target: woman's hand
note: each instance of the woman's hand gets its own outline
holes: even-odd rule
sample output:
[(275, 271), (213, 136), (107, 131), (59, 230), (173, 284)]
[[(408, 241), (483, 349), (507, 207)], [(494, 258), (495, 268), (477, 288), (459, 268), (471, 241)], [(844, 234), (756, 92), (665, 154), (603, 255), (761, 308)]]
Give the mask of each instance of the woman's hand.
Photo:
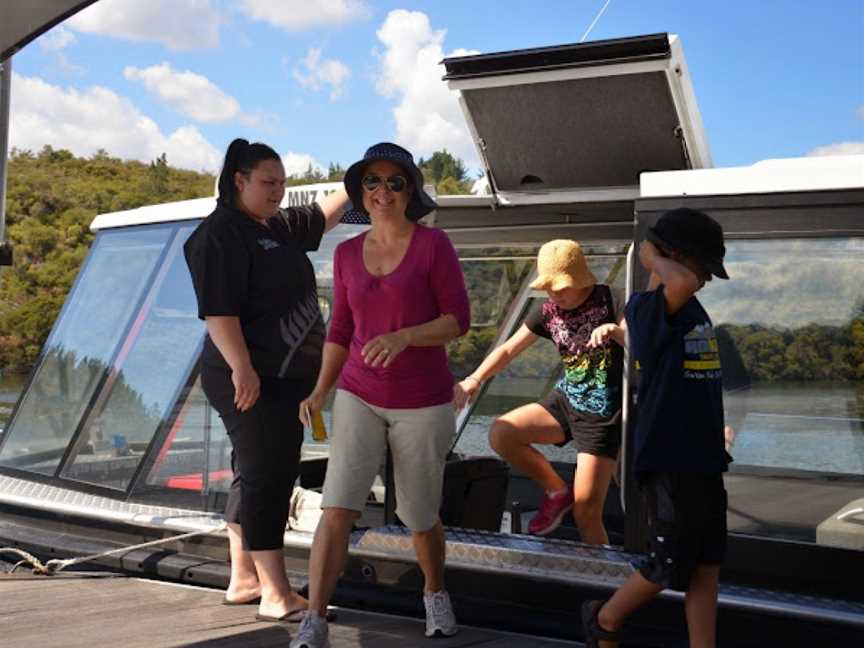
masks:
[[(300, 403), (299, 410), (299, 419), (304, 426), (311, 429), (312, 425), (311, 416), (322, 409), (326, 398), (326, 393), (321, 393), (315, 389), (309, 396)], [(309, 416), (307, 418), (307, 412)]]
[(590, 348), (596, 348), (604, 345), (608, 340), (612, 339), (618, 327), (615, 323), (608, 323), (599, 326), (592, 331), (589, 341), (587, 345)]
[(237, 410), (241, 412), (247, 411), (253, 407), (260, 395), (260, 379), (251, 364), (245, 364), (236, 369), (232, 370), (232, 380), (235, 390), (234, 404)]
[(401, 330), (378, 336), (366, 343), (361, 351), (363, 357), (366, 364), (372, 367), (376, 367), (381, 366), (385, 368), (391, 365), (394, 360), (408, 345), (408, 336)]
[(458, 383), (454, 384), (453, 400), (454, 410), (459, 411), (469, 402), (471, 401), (479, 390), (481, 383), (473, 377), (469, 376)]

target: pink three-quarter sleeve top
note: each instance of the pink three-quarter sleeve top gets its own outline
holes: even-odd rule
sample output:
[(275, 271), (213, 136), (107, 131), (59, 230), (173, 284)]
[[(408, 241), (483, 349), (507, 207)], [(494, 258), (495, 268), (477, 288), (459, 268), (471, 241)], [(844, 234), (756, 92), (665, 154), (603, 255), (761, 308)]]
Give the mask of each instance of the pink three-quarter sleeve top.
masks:
[(453, 377), (448, 367), (445, 346), (420, 347), (410, 346), (403, 350), (387, 368), (367, 366), (360, 352), (366, 343), (379, 335), (426, 323), (446, 314), (454, 315), (462, 336), (470, 325), (469, 302), (460, 265), (455, 251), (445, 232), (417, 225), (404, 257), (393, 272), (380, 277), (371, 275), (365, 267), (362, 252), (366, 232), (342, 243), (336, 249), (334, 259), (334, 304), (327, 340), (349, 349), (349, 354), (337, 385), (372, 405), (394, 409), (418, 408), (443, 404), (452, 400)]

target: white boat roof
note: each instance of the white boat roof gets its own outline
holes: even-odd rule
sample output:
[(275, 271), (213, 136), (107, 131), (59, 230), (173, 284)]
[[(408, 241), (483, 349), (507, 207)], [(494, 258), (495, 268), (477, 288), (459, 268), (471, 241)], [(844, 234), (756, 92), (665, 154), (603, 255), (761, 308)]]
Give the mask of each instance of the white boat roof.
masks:
[[(201, 219), (209, 215), (216, 206), (216, 196), (210, 197), (150, 205), (128, 210), (106, 213), (97, 215), (90, 225), (91, 231), (96, 232), (101, 230), (140, 225)], [(309, 204), (342, 187), (342, 182), (329, 182), (287, 188), (282, 207)], [(489, 195), (455, 195), (435, 197), (440, 209), (471, 207), (492, 207), (495, 199)]]
[(205, 217), (212, 212), (216, 205), (215, 197), (204, 198), (150, 205), (128, 210), (107, 213), (97, 215), (90, 225), (91, 231), (96, 232), (101, 230), (128, 226), (199, 219)]
[(864, 155), (844, 155), (764, 160), (748, 166), (678, 171), (647, 172), (640, 175), (640, 194), (642, 198), (667, 196), (741, 194), (864, 188)]
[[(749, 166), (641, 173), (639, 198), (693, 195), (721, 195), (864, 188), (864, 155), (848, 155), (764, 160)], [(92, 222), (90, 227), (92, 231), (140, 225), (200, 219), (205, 217), (215, 208), (215, 197), (203, 198), (145, 206), (129, 210), (100, 214)], [(292, 187), (287, 190), (283, 206), (308, 204), (341, 187), (341, 183), (335, 182)], [(446, 195), (436, 197), (439, 207), (437, 212), (467, 208), (494, 208), (496, 201), (493, 195)]]

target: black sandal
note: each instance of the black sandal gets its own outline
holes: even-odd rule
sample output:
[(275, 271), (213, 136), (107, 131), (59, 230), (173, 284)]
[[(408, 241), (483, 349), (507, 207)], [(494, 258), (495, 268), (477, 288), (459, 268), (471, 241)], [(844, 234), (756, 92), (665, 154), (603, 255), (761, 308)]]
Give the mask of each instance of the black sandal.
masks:
[(598, 648), (598, 641), (620, 641), (621, 637), (621, 631), (609, 631), (600, 626), (598, 619), (598, 614), (605, 602), (600, 600), (590, 600), (584, 602), (581, 609), (585, 646), (587, 648)]

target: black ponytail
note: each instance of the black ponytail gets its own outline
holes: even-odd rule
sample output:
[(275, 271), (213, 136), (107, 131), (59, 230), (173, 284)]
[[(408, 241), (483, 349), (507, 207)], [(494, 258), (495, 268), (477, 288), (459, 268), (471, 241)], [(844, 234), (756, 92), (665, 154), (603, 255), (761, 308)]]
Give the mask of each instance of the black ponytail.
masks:
[(218, 196), (217, 200), (220, 205), (227, 207), (236, 207), (236, 200), (237, 190), (234, 178), (236, 172), (247, 174), (256, 168), (262, 160), (280, 160), (279, 155), (268, 145), (258, 142), (250, 144), (246, 139), (238, 138), (231, 142), (227, 150), (218, 182)]

